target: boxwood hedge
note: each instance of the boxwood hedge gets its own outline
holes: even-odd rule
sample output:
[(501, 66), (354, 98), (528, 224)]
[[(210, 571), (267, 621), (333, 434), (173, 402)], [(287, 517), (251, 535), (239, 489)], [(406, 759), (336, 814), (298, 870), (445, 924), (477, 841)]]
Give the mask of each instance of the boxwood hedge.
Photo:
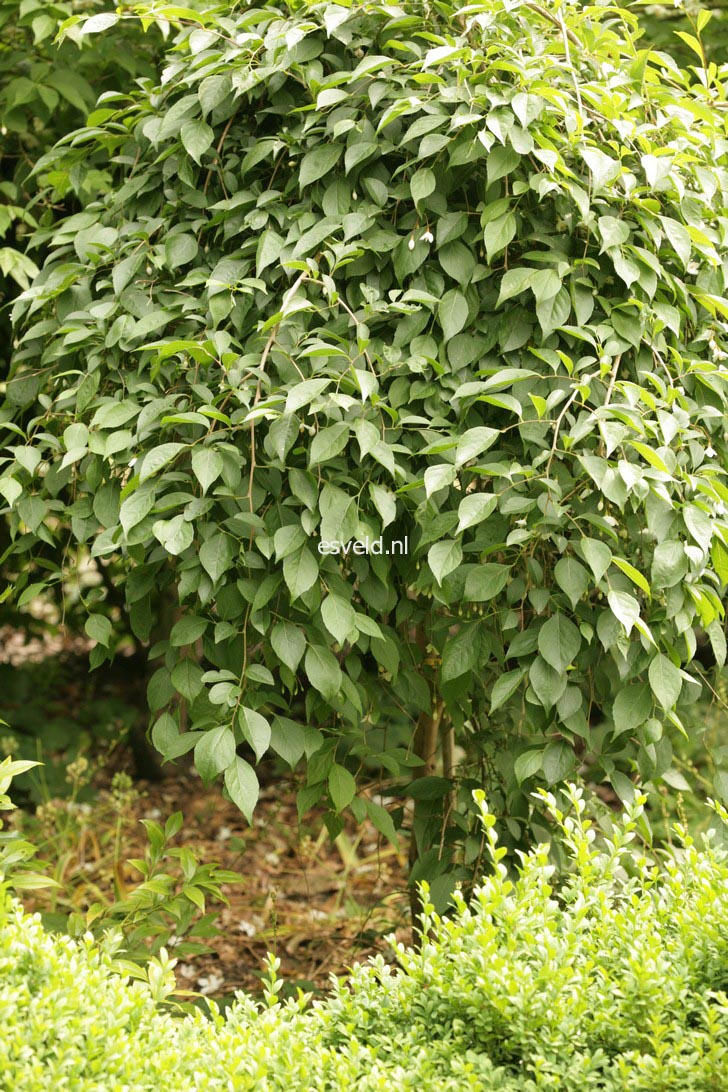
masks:
[(398, 970), (380, 958), (354, 969), (348, 983), (337, 982), (327, 999), (310, 1005), (305, 996), (281, 1004), (273, 957), (264, 1004), (240, 994), (225, 1017), (211, 1001), (209, 1018), (200, 1009), (177, 1017), (159, 1005), (173, 988), (172, 960), (153, 962), (146, 982), (126, 982), (115, 959), (116, 941), (52, 937), (4, 891), (0, 895), (0, 1087), (25, 1092), (49, 1089), (176, 1092), (198, 1089), (474, 1089), (528, 1092), (538, 1089), (656, 1092), (661, 1089), (716, 1090), (728, 1087), (728, 863), (709, 844), (699, 850), (689, 839), (661, 865), (635, 854), (630, 847), (645, 799), (641, 797), (607, 837), (594, 838), (579, 791), (571, 789), (565, 815), (552, 794), (543, 798), (570, 856), (570, 870), (557, 882), (546, 844), (523, 856), (519, 869), (509, 869), (481, 795), (478, 801), (493, 869), (468, 906), (460, 896), (453, 916), (445, 921), (425, 907), (431, 935), (418, 951), (398, 946)]

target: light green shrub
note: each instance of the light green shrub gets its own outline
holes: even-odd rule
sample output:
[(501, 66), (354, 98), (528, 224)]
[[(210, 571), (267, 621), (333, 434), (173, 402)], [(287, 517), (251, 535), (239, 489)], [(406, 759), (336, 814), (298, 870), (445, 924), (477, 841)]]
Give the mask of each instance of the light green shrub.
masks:
[(241, 994), (225, 1019), (211, 1002), (211, 1020), (200, 1011), (177, 1018), (159, 1007), (173, 987), (172, 962), (165, 957), (149, 966), (149, 982), (128, 984), (118, 972), (113, 936), (102, 944), (51, 937), (5, 893), (0, 902), (0, 1087), (25, 1092), (48, 1089), (185, 1091), (189, 1089), (473, 1089), (527, 1092), (538, 1089), (656, 1092), (660, 1090), (719, 1090), (728, 1087), (728, 862), (708, 845), (700, 851), (688, 840), (661, 867), (629, 851), (643, 802), (637, 803), (606, 839), (594, 838), (578, 791), (570, 789), (571, 815), (562, 815), (553, 796), (543, 797), (561, 832), (572, 866), (558, 888), (545, 845), (523, 857), (516, 880), (510, 880), (494, 831), (495, 820), (479, 801), (493, 869), (468, 907), (461, 898), (450, 921), (426, 911), (432, 935), (419, 951), (398, 947), (399, 972), (379, 959), (353, 971), (348, 984), (337, 983), (328, 999), (309, 1008), (305, 997), (280, 1005), (273, 958), (264, 1006)]

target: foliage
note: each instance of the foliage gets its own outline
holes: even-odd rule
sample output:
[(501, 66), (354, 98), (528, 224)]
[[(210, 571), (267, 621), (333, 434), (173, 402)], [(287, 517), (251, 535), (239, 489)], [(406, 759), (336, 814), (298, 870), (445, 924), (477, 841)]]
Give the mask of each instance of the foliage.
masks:
[[(143, 965), (164, 947), (174, 947), (177, 957), (195, 956), (211, 951), (207, 941), (221, 932), (216, 924), (220, 905), (230, 905), (221, 885), (239, 883), (243, 877), (212, 862), (203, 864), (189, 845), (171, 845), (182, 829), (182, 812), (173, 813), (162, 826), (151, 819), (141, 819), (148, 842), (141, 857), (125, 861), (122, 846), (128, 837), (133, 803), (139, 796), (127, 774), (116, 773), (109, 790), (90, 803), (79, 803), (76, 798), (90, 767), (83, 757), (67, 767), (74, 788), (69, 800), (50, 800), (39, 806), (33, 819), (27, 819), (23, 827), (53, 863), (54, 888), (41, 915), (44, 926), (79, 937), (89, 930), (96, 938), (112, 927), (122, 932), (124, 959)], [(141, 877), (136, 883), (127, 880), (125, 864)]]
[(125, 984), (114, 961), (116, 940), (53, 938), (4, 894), (0, 895), (0, 1078), (6, 1086), (32, 1092), (60, 1079), (79, 1090), (124, 1087), (185, 1092), (203, 1086), (209, 1090), (384, 1088), (528, 1092), (555, 1087), (567, 1092), (645, 1092), (719, 1089), (728, 1081), (728, 905), (725, 898), (728, 863), (709, 846), (699, 851), (687, 838), (681, 853), (660, 866), (632, 859), (633, 878), (625, 877), (642, 797), (606, 837), (594, 837), (580, 793), (570, 790), (564, 812), (551, 794), (545, 800), (568, 848), (572, 868), (557, 892), (547, 846), (539, 846), (523, 858), (516, 883), (511, 882), (495, 832), (495, 819), (479, 801), (493, 869), (468, 907), (459, 895), (455, 915), (443, 922), (426, 907), (433, 935), (419, 952), (398, 946), (398, 972), (380, 958), (354, 970), (348, 984), (337, 982), (329, 998), (308, 1008), (306, 996), (281, 1005), (276, 960), (270, 959), (265, 1006), (240, 994), (224, 1020), (212, 1001), (209, 1020), (199, 1010), (177, 1018), (160, 1010), (158, 1002), (174, 997), (173, 961), (164, 953), (150, 964), (146, 982)]
[[(41, 887), (54, 885), (55, 881), (44, 876), (42, 862), (36, 862), (36, 867), (40, 866), (41, 871), (34, 871), (26, 867), (26, 863), (36, 856), (36, 847), (13, 832), (2, 832), (3, 823), (0, 819), (0, 872), (6, 879), (7, 885), (18, 890), (33, 890)], [(14, 761), (7, 755), (0, 763), (0, 811), (7, 811), (16, 808), (6, 793), (13, 779), (26, 771), (37, 763), (22, 761)], [(5, 721), (0, 721), (3, 726)]]
[[(533, 784), (557, 782), (582, 763), (629, 801), (632, 773), (655, 780), (672, 768), (671, 731), (684, 731), (681, 709), (701, 692), (688, 667), (695, 651), (695, 626), (706, 629), (720, 663), (726, 658), (720, 590), (728, 577), (725, 513), (726, 271), (725, 71), (694, 75), (634, 44), (635, 18), (614, 8), (488, 0), (474, 8), (390, 8), (368, 1), (350, 6), (268, 3), (197, 12), (155, 4), (146, 21), (166, 15), (178, 28), (160, 83), (110, 96), (39, 164), (41, 171), (110, 172), (114, 185), (79, 213), (34, 236), (49, 258), (14, 310), (20, 339), (4, 417), (12, 434), (0, 483), (14, 537), (15, 595), (27, 599), (62, 577), (57, 570), (28, 587), (30, 562), (49, 545), (70, 557), (86, 546), (100, 569), (121, 562), (130, 623), (139, 641), (150, 641), (161, 594), (177, 603), (177, 618), (150, 651), (159, 664), (149, 686), (153, 742), (170, 761), (191, 750), (206, 782), (223, 775), (228, 794), (250, 818), (259, 793), (253, 762), (273, 751), (293, 767), (306, 758), (301, 810), (328, 800), (333, 835), (347, 806), (394, 839), (392, 816), (357, 793), (356, 766), (372, 758), (374, 729), (385, 728), (376, 756), (401, 792), (417, 799), (418, 876), (437, 880), (436, 901), (472, 869), (482, 849), (470, 790), (485, 779), (516, 840), (531, 821)], [(114, 652), (115, 626), (98, 587), (84, 597), (96, 663)], [(321, 553), (320, 543), (408, 540), (409, 553)], [(392, 706), (410, 718), (406, 746), (392, 745), (386, 730)], [(179, 703), (188, 706), (190, 731), (181, 731)]]
[[(725, 58), (728, 45), (728, 9), (722, 1), (718, 3), (706, 3), (701, 0), (674, 0), (670, 6), (654, 3), (649, 0), (627, 0), (627, 6), (639, 16), (644, 35), (641, 44), (667, 52), (683, 67), (694, 66), (697, 58), (699, 67), (703, 67), (707, 61), (719, 64)], [(708, 35), (702, 33), (710, 21), (711, 25)]]
[(70, 212), (76, 199), (84, 202), (107, 190), (112, 176), (105, 170), (84, 172), (83, 182), (73, 172), (55, 171), (32, 174), (38, 159), (60, 138), (85, 120), (101, 92), (131, 85), (138, 76), (151, 76), (159, 39), (142, 35), (137, 26), (129, 23), (115, 39), (77, 34), (58, 47), (52, 43), (60, 22), (78, 13), (90, 14), (105, 6), (103, 0), (0, 0), (0, 221), (0, 368), (4, 379), (7, 365), (6, 348), (10, 346), (7, 305), (38, 271), (34, 257), (26, 250), (32, 228), (52, 222), (53, 210), (64, 207)]

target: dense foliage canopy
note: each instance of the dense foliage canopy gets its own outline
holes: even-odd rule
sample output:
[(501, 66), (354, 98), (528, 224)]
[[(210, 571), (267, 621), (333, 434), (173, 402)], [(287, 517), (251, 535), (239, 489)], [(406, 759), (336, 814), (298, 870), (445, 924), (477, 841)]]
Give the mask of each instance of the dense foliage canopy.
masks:
[[(399, 8), (368, 1), (354, 4), (227, 4), (215, 11), (135, 4), (147, 26), (165, 17), (177, 28), (159, 79), (103, 96), (85, 126), (61, 140), (39, 167), (98, 192), (78, 213), (35, 234), (49, 257), (14, 309), (19, 343), (3, 416), (13, 434), (0, 479), (14, 541), (15, 594), (27, 601), (89, 555), (124, 591), (132, 630), (159, 663), (149, 688), (155, 744), (167, 759), (191, 751), (206, 781), (223, 774), (228, 793), (250, 817), (259, 792), (253, 763), (271, 750), (292, 765), (308, 760), (301, 808), (327, 801), (332, 833), (347, 806), (394, 838), (393, 820), (379, 804), (357, 795), (356, 766), (376, 763), (418, 801), (416, 839), (431, 879), (451, 868), (452, 842), (465, 840), (461, 866), (479, 857), (470, 789), (484, 777), (517, 840), (530, 816), (533, 778), (553, 784), (584, 761), (628, 800), (635, 768), (645, 781), (668, 774), (682, 706), (701, 691), (690, 665), (701, 626), (724, 661), (721, 590), (728, 577), (724, 485), (728, 237), (724, 71), (681, 71), (668, 55), (641, 50), (634, 18), (616, 8), (490, 0), (463, 10), (445, 3)], [(118, 627), (99, 587), (86, 594), (87, 633), (98, 642), (96, 661), (113, 652)], [(381, 537), (383, 554), (320, 553), (319, 543)], [(84, 24), (87, 35), (119, 27), (126, 17), (109, 13)], [(162, 597), (177, 605), (174, 625), (153, 633)], [(189, 707), (191, 731), (180, 731), (180, 700)], [(407, 540), (408, 552), (386, 552), (392, 540)]]

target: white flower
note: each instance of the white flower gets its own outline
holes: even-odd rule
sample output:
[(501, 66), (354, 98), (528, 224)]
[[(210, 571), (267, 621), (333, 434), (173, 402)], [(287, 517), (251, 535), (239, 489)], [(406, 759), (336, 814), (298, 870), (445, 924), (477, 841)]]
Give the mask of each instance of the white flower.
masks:
[(136, 457), (130, 460), (128, 464), (129, 467), (132, 468), (134, 467), (137, 461)]
[(409, 251), (414, 250), (415, 247), (415, 243), (414, 238), (410, 238), (408, 245)]
[(434, 236), (429, 230), (424, 233), (420, 236), (420, 241), (425, 241), (431, 244), (434, 240)]
[(224, 982), (223, 976), (213, 973), (208, 976), (199, 978), (197, 983), (199, 992), (206, 995), (215, 992)]

